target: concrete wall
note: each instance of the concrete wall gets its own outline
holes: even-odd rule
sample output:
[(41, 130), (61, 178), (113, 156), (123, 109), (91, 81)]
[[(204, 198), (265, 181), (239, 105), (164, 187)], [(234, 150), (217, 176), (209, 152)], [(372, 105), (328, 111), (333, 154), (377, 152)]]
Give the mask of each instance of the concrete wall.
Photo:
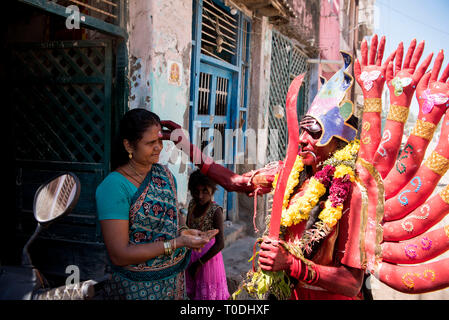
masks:
[[(319, 38), (320, 58), (324, 60), (342, 60), (340, 53), (339, 55), (340, 45), (340, 34), (339, 11), (339, 0), (333, 1), (321, 1), (321, 12), (319, 24), (320, 24)], [(337, 64), (323, 63), (320, 66), (320, 74), (328, 80), (341, 66)]]
[[(192, 0), (175, 0), (153, 1), (129, 0), (129, 9), (128, 29), (129, 37), (128, 43), (129, 65), (129, 108), (141, 107), (153, 111), (163, 119), (171, 120), (186, 128), (188, 127), (191, 53), (192, 25)], [(181, 159), (173, 148), (173, 143), (164, 142), (164, 150), (159, 161), (164, 164), (168, 163), (177, 180), (179, 201), (185, 204), (187, 193), (187, 176), (185, 172), (185, 166), (181, 165)], [(169, 73), (168, 69), (172, 62), (177, 63), (180, 67), (180, 83), (169, 82)]]
[(291, 7), (298, 18), (294, 18), (290, 17), (287, 24), (276, 26), (279, 31), (292, 39), (297, 41), (298, 46), (306, 50), (314, 56), (312, 52), (315, 51), (314, 47), (318, 45), (319, 35), (320, 4), (321, 0), (308, 0), (306, 1), (291, 1)]
[(339, 7), (337, 7), (340, 1), (336, 0), (331, 2), (327, 1), (321, 1), (321, 7), (320, 30), (320, 50), (322, 59), (328, 59), (332, 60), (336, 59), (340, 59), (339, 53), (340, 47), (340, 34), (339, 11)]

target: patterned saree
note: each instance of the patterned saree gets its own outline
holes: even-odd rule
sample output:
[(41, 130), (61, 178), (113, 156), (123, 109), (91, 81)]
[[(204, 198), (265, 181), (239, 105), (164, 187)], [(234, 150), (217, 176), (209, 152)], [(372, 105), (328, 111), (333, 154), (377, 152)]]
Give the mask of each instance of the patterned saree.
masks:
[[(112, 278), (105, 286), (106, 299), (123, 300), (159, 300), (186, 299), (184, 271), (190, 260), (190, 250), (183, 247), (175, 250), (171, 256), (160, 255), (141, 264), (122, 267), (112, 265)], [(129, 240), (131, 245), (168, 240), (176, 237), (178, 229), (178, 214), (176, 192), (173, 176), (165, 166), (154, 164), (133, 198), (129, 213)]]

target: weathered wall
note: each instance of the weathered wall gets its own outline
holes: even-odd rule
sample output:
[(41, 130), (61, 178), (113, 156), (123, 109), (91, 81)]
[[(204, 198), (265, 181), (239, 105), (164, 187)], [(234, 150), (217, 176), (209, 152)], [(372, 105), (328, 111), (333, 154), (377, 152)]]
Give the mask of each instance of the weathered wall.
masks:
[(276, 27), (280, 32), (294, 40), (296, 40), (298, 45), (313, 57), (314, 56), (315, 46), (318, 45), (319, 33), (320, 5), (320, 0), (308, 0), (306, 1), (290, 1), (290, 6), (297, 16), (297, 18), (290, 17), (288, 23)]
[[(163, 119), (169, 119), (187, 128), (188, 124), (191, 53), (192, 21), (192, 0), (175, 0), (153, 1), (130, 0), (128, 26), (129, 38), (128, 42), (129, 64), (129, 108), (141, 107), (153, 111)], [(173, 161), (169, 162), (169, 167), (175, 174), (177, 180), (179, 201), (183, 203), (186, 201), (187, 189), (187, 176), (184, 172), (185, 167), (181, 165), (180, 157), (172, 157)], [(180, 82), (176, 84), (169, 83), (168, 67), (170, 62), (176, 62), (180, 67)], [(164, 143), (164, 150), (161, 156), (160, 162), (167, 163), (174, 146), (170, 143)]]
[[(289, 19), (289, 23), (285, 26), (277, 27), (284, 34), (288, 36), (311, 58), (319, 58), (320, 28), (321, 0), (309, 0), (307, 1), (290, 1), (290, 4), (297, 17), (296, 19), (292, 18)], [(309, 84), (308, 105), (310, 105), (318, 91), (319, 79), (319, 64), (309, 64)]]
[(340, 60), (339, 54), (340, 46), (340, 30), (339, 15), (338, 8), (334, 5), (340, 1), (327, 2), (329, 1), (321, 1), (321, 7), (320, 30), (320, 41), (319, 45), (322, 59)]
[[(319, 23), (320, 24), (319, 39), (320, 58), (324, 60), (341, 60), (341, 57), (339, 53), (340, 47), (340, 27), (338, 11), (335, 2), (321, 1), (321, 15)], [(323, 63), (320, 66), (320, 74), (328, 80), (341, 66), (337, 64)]]

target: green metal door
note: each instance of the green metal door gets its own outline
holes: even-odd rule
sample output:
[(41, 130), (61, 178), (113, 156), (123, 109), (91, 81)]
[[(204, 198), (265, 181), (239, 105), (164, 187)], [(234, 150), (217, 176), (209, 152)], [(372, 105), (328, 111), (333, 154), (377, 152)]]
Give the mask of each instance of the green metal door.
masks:
[[(107, 41), (62, 41), (43, 43), (12, 44), (10, 52), (10, 100), (12, 104), (13, 136), (15, 142), (16, 200), (17, 228), (22, 231), (25, 238), (31, 233), (35, 225), (32, 213), (33, 197), (36, 190), (41, 183), (63, 171), (70, 171), (76, 174), (81, 182), (81, 192), (79, 201), (72, 214), (49, 227), (41, 238), (74, 243), (99, 243), (101, 239), (96, 217), (95, 189), (109, 171), (110, 157), (112, 106), (111, 96), (113, 75), (111, 42)], [(66, 258), (73, 255), (66, 253)]]
[[(288, 136), (286, 118), (283, 116), (279, 116), (279, 110), (283, 110), (285, 116), (285, 108), (286, 97), (290, 84), (294, 78), (300, 74), (308, 71), (307, 56), (303, 53), (293, 44), (292, 40), (284, 36), (276, 30), (272, 30), (272, 39), (270, 81), (269, 107), (268, 124), (271, 139), (268, 139), (267, 157), (268, 161), (274, 161), (284, 159), (286, 151)], [(298, 119), (305, 113), (307, 105), (306, 103), (307, 99), (306, 93), (308, 90), (308, 79), (306, 78), (298, 96)]]

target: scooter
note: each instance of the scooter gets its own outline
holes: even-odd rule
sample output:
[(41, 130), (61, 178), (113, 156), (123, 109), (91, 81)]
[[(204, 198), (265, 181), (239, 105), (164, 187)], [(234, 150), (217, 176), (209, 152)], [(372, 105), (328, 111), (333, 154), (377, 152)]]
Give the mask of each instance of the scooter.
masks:
[(98, 280), (88, 280), (83, 282), (61, 286), (56, 288), (50, 288), (49, 284), (43, 275), (32, 263), (29, 251), (29, 247), (42, 231), (55, 221), (69, 214), (74, 208), (79, 198), (81, 187), (80, 181), (76, 175), (70, 172), (59, 175), (53, 179), (42, 185), (38, 189), (35, 194), (33, 206), (33, 210), (34, 216), (37, 221), (37, 226), (34, 233), (25, 245), (22, 252), (22, 261), (21, 266), (0, 266), (0, 300), (84, 300), (93, 299), (96, 293), (108, 276)]

